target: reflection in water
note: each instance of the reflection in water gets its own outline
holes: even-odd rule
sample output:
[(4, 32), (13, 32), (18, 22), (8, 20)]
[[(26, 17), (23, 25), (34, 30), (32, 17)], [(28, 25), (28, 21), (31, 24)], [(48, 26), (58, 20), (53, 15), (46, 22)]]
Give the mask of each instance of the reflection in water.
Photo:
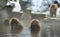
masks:
[(52, 25), (51, 28), (50, 32), (51, 30), (50, 35), (52, 37), (56, 37), (54, 36), (59, 37), (60, 37), (60, 25), (56, 24), (58, 25)]
[(60, 20), (49, 20), (51, 21), (46, 21), (41, 25), (43, 25), (42, 28), (41, 33), (41, 37), (60, 37)]
[(34, 37), (39, 37), (39, 30), (31, 30), (31, 36)]
[(45, 28), (41, 30), (41, 37), (50, 37), (50, 29), (49, 28)]
[(11, 29), (11, 33), (14, 34), (19, 34), (23, 29), (22, 23), (16, 18), (12, 18), (10, 21)]
[(38, 37), (38, 36), (40, 29), (39, 23), (38, 20), (34, 19), (33, 19), (31, 23), (31, 27), (30, 28), (32, 37)]

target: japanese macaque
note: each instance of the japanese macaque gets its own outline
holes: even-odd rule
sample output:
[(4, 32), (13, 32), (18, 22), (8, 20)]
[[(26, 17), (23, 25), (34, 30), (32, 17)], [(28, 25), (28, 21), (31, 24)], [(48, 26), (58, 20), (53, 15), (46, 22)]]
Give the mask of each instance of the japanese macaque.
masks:
[(9, 19), (5, 19), (4, 23), (7, 27), (9, 23)]
[(8, 14), (3, 10), (1, 10), (0, 13), (0, 37), (7, 37), (11, 36), (7, 34), (10, 34), (11, 26), (9, 24), (8, 18)]
[(40, 30), (40, 28), (39, 21), (37, 19), (33, 19), (31, 22), (31, 27), (30, 25), (31, 30)]
[(56, 17), (57, 5), (58, 4), (51, 4), (50, 7), (50, 16), (53, 17), (53, 16)]
[[(8, 18), (9, 17), (7, 11), (5, 7), (7, 2), (7, 0), (0, 0), (0, 37), (8, 37), (11, 36), (7, 34), (10, 34), (10, 28), (11, 28), (9, 24), (7, 23), (6, 22), (6, 21)], [(6, 23), (6, 24), (5, 25), (5, 23)], [(6, 36), (6, 35), (7, 35), (8, 36)]]
[(31, 33), (32, 37), (38, 37), (38, 36), (40, 29), (39, 21), (37, 19), (33, 19), (31, 22), (31, 27), (30, 25)]
[(16, 34), (20, 33), (23, 29), (23, 26), (21, 22), (16, 18), (11, 18), (10, 22), (9, 23), (11, 26), (11, 32), (12, 34)]
[(31, 22), (31, 24), (30, 29), (35, 31), (39, 31), (40, 29), (39, 21), (37, 19), (33, 19)]

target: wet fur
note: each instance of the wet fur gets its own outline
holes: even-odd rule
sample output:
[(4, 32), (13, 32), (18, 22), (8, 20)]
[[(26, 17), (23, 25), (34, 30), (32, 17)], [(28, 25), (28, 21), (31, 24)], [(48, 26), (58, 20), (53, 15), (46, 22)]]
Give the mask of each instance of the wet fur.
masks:
[(16, 18), (12, 18), (10, 21), (11, 29), (11, 33), (16, 34), (16, 33), (20, 33), (21, 30), (22, 32), (23, 27), (22, 23)]
[(39, 21), (35, 19), (34, 18), (31, 22), (31, 24), (30, 29), (35, 31), (39, 31), (40, 29)]
[(55, 4), (51, 4), (50, 7), (50, 16), (53, 17), (53, 15), (56, 17), (57, 5)]

